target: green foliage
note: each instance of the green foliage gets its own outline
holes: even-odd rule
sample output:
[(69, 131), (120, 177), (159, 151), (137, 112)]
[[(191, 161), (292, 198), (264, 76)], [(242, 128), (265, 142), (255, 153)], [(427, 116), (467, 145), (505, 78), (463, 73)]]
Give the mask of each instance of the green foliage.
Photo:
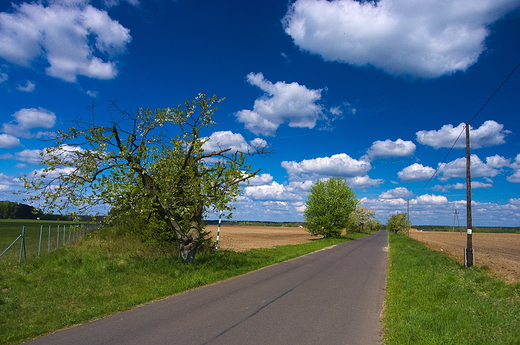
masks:
[(388, 220), (386, 226), (387, 230), (397, 234), (398, 233), (404, 233), (410, 230), (411, 225), (407, 218), (407, 213), (402, 213), (400, 214), (392, 215)]
[(388, 345), (401, 344), (505, 344), (517, 344), (520, 337), (520, 284), (512, 285), (490, 278), (480, 269), (476, 267), (467, 268), (442, 253), (428, 249), (422, 244), (406, 236), (399, 236), (389, 233), (390, 242), (389, 265), (384, 319), (385, 335), (384, 343)]
[(239, 183), (253, 177), (256, 173), (245, 161), (245, 156), (263, 153), (263, 147), (251, 147), (249, 152), (234, 152), (227, 148), (207, 152), (203, 145), (209, 139), (203, 136), (202, 131), (216, 124), (212, 119), (220, 99), (201, 94), (194, 100), (185, 102), (176, 108), (150, 109), (141, 109), (134, 115), (123, 111), (114, 103), (112, 125), (107, 127), (78, 121), (67, 131), (61, 131), (55, 146), (47, 149), (42, 158), (47, 168), (40, 173), (22, 178), (28, 195), (25, 200), (40, 204), (40, 208), (62, 212), (73, 209), (80, 214), (86, 213), (93, 205), (105, 204), (113, 207), (112, 218), (137, 216), (140, 220), (152, 216), (164, 223), (172, 233), (177, 245), (179, 256), (188, 263), (193, 261), (203, 233), (203, 217), (208, 210), (232, 211), (229, 203), (240, 194)]
[(358, 202), (353, 191), (348, 185), (345, 179), (339, 177), (326, 180), (319, 180), (312, 186), (306, 203), (307, 207), (304, 213), (304, 217), (307, 224), (307, 229), (312, 235), (316, 236), (321, 235), (325, 237), (339, 237), (348, 224), (349, 216), (355, 209)]
[(375, 219), (375, 215), (376, 211), (365, 208), (358, 205), (354, 211), (349, 215), (348, 223), (347, 227), (347, 231), (352, 233), (355, 232), (368, 232), (381, 230), (382, 226), (379, 221)]

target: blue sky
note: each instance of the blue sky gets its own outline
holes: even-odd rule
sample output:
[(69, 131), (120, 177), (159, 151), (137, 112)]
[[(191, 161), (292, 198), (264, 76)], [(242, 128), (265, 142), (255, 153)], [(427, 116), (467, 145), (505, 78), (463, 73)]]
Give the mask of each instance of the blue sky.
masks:
[[(460, 223), (465, 224), (464, 140), (460, 139), (433, 180), (427, 183), (464, 127), (460, 124), (470, 120), (520, 61), (520, 0), (476, 0), (469, 7), (466, 0), (382, 0), (375, 2), (304, 0), (291, 1), (107, 0), (63, 0), (28, 2), (0, 1), (0, 200), (20, 200), (12, 192), (22, 188), (16, 177), (40, 169), (38, 153), (50, 143), (38, 139), (67, 125), (66, 121), (91, 116), (88, 106), (97, 103), (95, 117), (108, 119), (108, 102), (117, 98), (121, 107), (128, 110), (144, 107), (173, 107), (201, 93), (227, 98), (219, 107), (210, 141), (237, 147), (264, 140), (274, 155), (251, 158), (252, 167), (263, 169), (235, 203), (234, 220), (303, 221), (304, 204), (311, 185), (318, 179), (343, 176), (354, 189), (361, 205), (377, 211), (376, 216), (383, 224), (390, 215), (406, 211), (409, 198), (412, 223), (453, 225), (455, 208), (460, 212)], [(516, 71), (472, 123), (473, 225), (520, 226), (520, 71)]]

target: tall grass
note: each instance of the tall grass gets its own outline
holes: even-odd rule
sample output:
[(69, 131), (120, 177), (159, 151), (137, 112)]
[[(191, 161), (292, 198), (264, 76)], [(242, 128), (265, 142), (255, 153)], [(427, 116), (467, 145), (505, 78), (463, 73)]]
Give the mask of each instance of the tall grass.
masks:
[(467, 268), (441, 253), (430, 250), (422, 244), (403, 235), (390, 234), (390, 243), (389, 266), (384, 323), (386, 329), (385, 343), (390, 344), (520, 344), (520, 284), (512, 285), (490, 278), (483, 270), (476, 267)]
[(185, 265), (167, 248), (148, 247), (132, 238), (115, 236), (112, 232), (106, 231), (94, 235), (78, 243), (58, 250), (41, 258), (36, 258), (19, 265), (13, 265), (3, 268), (0, 277), (0, 343), (13, 344), (45, 334), (61, 328), (84, 322), (133, 307), (140, 304), (242, 274), (272, 264), (309, 253), (354, 238), (319, 240), (295, 246), (284, 246), (271, 249), (253, 250), (241, 253), (222, 251), (198, 254), (195, 264)]

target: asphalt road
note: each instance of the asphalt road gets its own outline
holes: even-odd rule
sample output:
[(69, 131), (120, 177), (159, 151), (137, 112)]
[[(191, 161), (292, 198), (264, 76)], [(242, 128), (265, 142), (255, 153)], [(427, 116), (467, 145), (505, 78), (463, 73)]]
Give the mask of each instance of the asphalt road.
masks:
[(113, 344), (224, 344), (228, 345), (261, 344), (303, 344), (381, 344), (381, 331), (380, 320), (385, 290), (388, 240), (386, 230), (351, 241), (295, 259), (265, 268), (239, 277), (174, 296), (82, 325), (61, 331), (29, 342), (29, 344), (72, 344), (76, 345)]

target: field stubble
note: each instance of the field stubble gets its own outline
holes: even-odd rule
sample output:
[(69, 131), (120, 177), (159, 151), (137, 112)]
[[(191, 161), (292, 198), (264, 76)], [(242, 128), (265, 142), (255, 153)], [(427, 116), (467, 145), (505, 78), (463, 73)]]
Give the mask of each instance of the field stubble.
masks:
[[(520, 235), (516, 234), (473, 233), (472, 238), (472, 242), (475, 255), (475, 265), (480, 267), (485, 266), (489, 267), (492, 273), (502, 279), (509, 283), (520, 283)], [(416, 231), (411, 231), (409, 236), (423, 243), (430, 248), (439, 251), (441, 251), (454, 258), (460, 263), (464, 264), (464, 249), (467, 245), (467, 233), (454, 232)]]
[[(276, 227), (254, 226), (222, 226), (219, 241), (219, 248), (224, 249), (228, 249), (236, 251), (246, 251), (251, 249), (264, 248), (270, 248), (278, 246), (306, 243), (321, 237), (313, 237), (305, 228), (293, 227)], [(218, 226), (214, 225), (210, 225), (206, 227), (206, 231), (210, 231), (214, 241), (216, 241)]]

